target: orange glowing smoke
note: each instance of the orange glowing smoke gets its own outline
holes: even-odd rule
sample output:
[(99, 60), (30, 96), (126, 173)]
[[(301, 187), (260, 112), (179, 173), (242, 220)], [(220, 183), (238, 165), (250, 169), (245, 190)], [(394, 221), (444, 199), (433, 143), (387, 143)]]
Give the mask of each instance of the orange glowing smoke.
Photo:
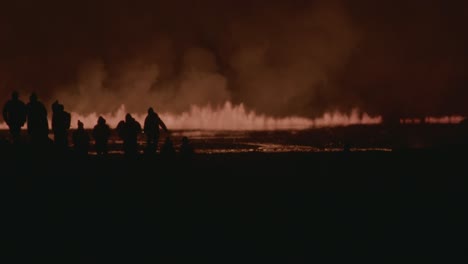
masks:
[[(296, 130), (320, 127), (328, 127), (345, 126), (359, 124), (380, 124), (382, 120), (381, 116), (372, 117), (365, 113), (360, 114), (358, 110), (354, 110), (349, 114), (345, 114), (337, 112), (326, 113), (321, 117), (313, 119), (295, 116), (279, 118), (270, 117), (263, 114), (258, 114), (253, 111), (248, 111), (242, 104), (238, 105), (233, 105), (228, 101), (221, 107), (215, 107), (208, 106), (202, 107), (196, 106), (192, 106), (189, 111), (180, 114), (162, 113), (158, 113), (169, 129), (176, 130), (180, 129), (187, 130)], [(93, 128), (100, 114), (94, 113), (87, 115), (83, 115), (73, 112), (72, 115), (72, 128), (76, 128), (77, 120), (81, 120), (84, 124), (85, 128)], [(116, 127), (119, 121), (123, 120), (127, 112), (123, 104), (115, 113), (101, 114), (106, 120), (111, 127)], [(135, 119), (143, 125), (146, 113), (141, 114), (131, 114)], [(1, 123), (0, 128), (6, 128), (6, 124)]]

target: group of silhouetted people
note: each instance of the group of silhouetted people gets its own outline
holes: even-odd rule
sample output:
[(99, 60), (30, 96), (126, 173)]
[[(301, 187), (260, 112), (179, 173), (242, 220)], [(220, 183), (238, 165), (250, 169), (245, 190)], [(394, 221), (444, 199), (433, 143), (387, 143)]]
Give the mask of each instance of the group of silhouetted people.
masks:
[[(26, 104), (21, 101), (17, 92), (13, 92), (11, 98), (5, 105), (3, 109), (3, 118), (8, 126), (14, 143), (19, 142), (21, 128), (27, 123), (27, 131), (31, 139), (32, 143), (49, 142), (49, 126), (47, 116), (47, 110), (43, 103), (39, 101), (36, 94), (32, 93), (30, 97), (30, 101)], [(129, 114), (125, 115), (125, 120), (120, 121), (116, 129), (118, 135), (123, 141), (123, 149), (126, 156), (136, 156), (139, 152), (138, 137), (140, 133), (144, 132), (147, 144), (145, 150), (145, 154), (153, 154), (157, 152), (160, 135), (160, 128), (169, 133), (167, 127), (153, 108), (149, 108), (148, 113), (143, 126)], [(68, 134), (71, 124), (71, 114), (64, 109), (64, 105), (59, 103), (59, 101), (55, 101), (52, 105), (52, 130), (54, 137), (54, 143), (58, 149), (68, 149)], [(100, 116), (92, 131), (92, 136), (95, 142), (95, 148), (97, 155), (106, 155), (108, 152), (108, 144), (111, 134), (111, 129), (104, 118)], [(78, 127), (72, 134), (72, 141), (74, 152), (79, 155), (83, 156), (88, 155), (91, 139), (82, 122), (78, 120)], [(175, 150), (172, 141), (168, 135), (160, 151), (165, 156), (171, 156), (175, 154)], [(180, 152), (183, 157), (190, 156), (194, 151), (187, 137), (183, 137)]]
[(47, 115), (47, 111), (44, 105), (38, 99), (36, 94), (32, 93), (30, 97), (30, 101), (26, 104), (21, 101), (17, 92), (13, 92), (12, 97), (5, 105), (3, 109), (3, 116), (4, 120), (8, 126), (14, 142), (18, 142), (21, 129), (27, 121), (27, 130), (33, 142), (39, 142), (48, 138), (48, 131), (49, 131)]

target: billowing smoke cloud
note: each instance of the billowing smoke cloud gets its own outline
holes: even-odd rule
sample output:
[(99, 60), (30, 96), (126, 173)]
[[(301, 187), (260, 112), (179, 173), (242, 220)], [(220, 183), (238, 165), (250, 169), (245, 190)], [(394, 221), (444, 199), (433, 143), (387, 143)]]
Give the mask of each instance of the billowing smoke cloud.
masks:
[(82, 113), (86, 113), (90, 111), (101, 113), (113, 111), (122, 105), (126, 106), (129, 111), (134, 112), (146, 111), (147, 106), (156, 106), (160, 109), (172, 111), (180, 111), (185, 110), (191, 105), (203, 105), (228, 101), (230, 97), (227, 87), (227, 79), (216, 71), (216, 64), (214, 64), (210, 53), (201, 49), (188, 50), (184, 57), (182, 71), (175, 80), (160, 82), (161, 75), (160, 66), (153, 62), (132, 61), (122, 65), (117, 69), (118, 73), (109, 79), (111, 73), (101, 61), (92, 61), (84, 64), (79, 68), (76, 87), (66, 87), (56, 92), (56, 96), (67, 105), (76, 111)]
[(187, 110), (192, 105), (220, 105), (227, 101), (242, 103), (247, 107), (261, 113), (277, 116), (289, 115), (320, 116), (327, 111), (349, 111), (356, 108), (375, 114), (411, 116), (447, 114), (468, 114), (468, 108), (463, 98), (467, 98), (468, 32), (463, 22), (468, 13), (467, 4), (443, 1), (355, 1), (217, 1), (213, 0), (187, 1), (180, 0), (162, 1), (75, 1), (25, 1), (0, 4), (0, 99), (6, 100), (13, 89), (23, 91), (23, 98), (34, 89), (48, 105), (58, 97), (69, 110), (83, 113), (116, 111), (123, 103), (130, 112), (144, 112), (150, 105), (163, 112), (179, 112)]

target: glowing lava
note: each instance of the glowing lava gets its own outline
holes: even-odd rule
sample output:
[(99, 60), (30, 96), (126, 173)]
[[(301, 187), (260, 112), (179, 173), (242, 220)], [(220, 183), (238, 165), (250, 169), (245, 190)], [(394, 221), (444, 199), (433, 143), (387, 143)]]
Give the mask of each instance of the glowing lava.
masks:
[[(349, 115), (336, 112), (332, 113), (326, 113), (321, 118), (312, 119), (294, 116), (281, 118), (270, 117), (262, 114), (258, 114), (253, 111), (248, 111), (242, 104), (235, 106), (228, 102), (221, 107), (215, 108), (210, 106), (200, 107), (196, 106), (192, 106), (189, 111), (180, 114), (160, 113), (160, 117), (170, 129), (199, 130), (275, 130), (306, 129), (317, 127), (321, 127), (344, 126), (356, 124), (378, 124), (382, 122), (382, 117), (371, 117), (366, 114), (360, 115), (356, 109)], [(110, 126), (115, 127), (118, 123), (126, 114), (125, 107), (122, 105), (116, 113), (103, 115), (106, 119)], [(73, 125), (79, 119), (89, 128), (94, 126), (98, 117), (97, 113), (85, 116), (73, 113)], [(131, 114), (136, 120), (143, 124), (146, 114)]]
[(400, 119), (400, 124), (422, 124), (423, 122), (427, 124), (458, 124), (462, 122), (465, 118), (461, 116), (445, 116), (441, 117), (425, 117), (424, 119), (416, 118), (408, 118)]
[[(360, 114), (358, 110), (354, 110), (349, 114), (345, 114), (337, 112), (326, 113), (321, 117), (313, 119), (295, 116), (279, 118), (272, 117), (247, 110), (242, 104), (233, 106), (230, 102), (226, 102), (223, 106), (219, 107), (204, 106), (206, 107), (192, 106), (189, 111), (180, 114), (164, 113), (158, 113), (169, 129), (174, 130), (276, 130), (297, 130), (321, 127), (329, 127), (344, 126), (360, 124), (370, 125), (375, 124), (379, 124), (383, 121), (381, 116), (372, 117), (365, 113)], [(85, 128), (92, 128), (96, 124), (99, 114), (95, 113), (84, 115), (72, 112), (72, 128), (76, 128), (77, 120), (83, 121)], [(119, 121), (123, 120), (127, 110), (123, 104), (117, 111), (113, 113), (101, 114), (106, 119), (108, 124), (112, 127), (116, 127)], [(146, 113), (141, 114), (131, 114), (135, 119), (143, 125)], [(5, 124), (1, 123), (0, 128), (6, 128)]]

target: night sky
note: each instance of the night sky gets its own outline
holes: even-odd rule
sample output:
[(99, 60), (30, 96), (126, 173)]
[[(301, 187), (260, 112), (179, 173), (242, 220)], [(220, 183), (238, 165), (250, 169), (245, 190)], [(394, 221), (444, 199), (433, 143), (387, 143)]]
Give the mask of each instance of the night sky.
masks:
[(6, 102), (12, 90), (18, 90), (25, 102), (31, 91), (36, 91), (43, 101), (50, 103), (57, 98), (64, 102), (66, 108), (84, 113), (95, 111), (106, 112), (114, 110), (124, 103), (132, 111), (144, 111), (150, 105), (161, 111), (184, 111), (192, 104), (222, 103), (227, 100), (244, 104), (251, 109), (276, 116), (291, 115), (316, 116), (331, 110), (347, 111), (356, 107), (371, 114), (415, 116), (457, 114), (468, 115), (468, 2), (440, 0), (426, 1), (376, 1), (368, 0), (346, 1), (231, 1), (227, 0), (169, 1), (2, 1), (0, 5), (0, 100)]

